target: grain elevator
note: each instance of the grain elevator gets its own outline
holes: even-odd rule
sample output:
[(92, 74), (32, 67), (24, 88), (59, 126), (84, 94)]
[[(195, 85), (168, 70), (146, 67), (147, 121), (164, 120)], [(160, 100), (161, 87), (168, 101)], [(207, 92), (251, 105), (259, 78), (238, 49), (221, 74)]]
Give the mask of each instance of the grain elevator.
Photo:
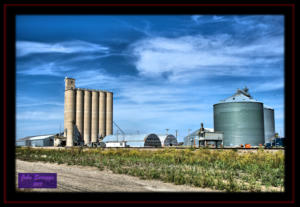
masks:
[(113, 134), (113, 93), (108, 91), (100, 90), (77, 88), (75, 86), (75, 79), (66, 77), (65, 79), (64, 112), (64, 135), (66, 138), (66, 146), (73, 146), (78, 142), (74, 140), (79, 140), (83, 141), (85, 145), (97, 142), (98, 138)]

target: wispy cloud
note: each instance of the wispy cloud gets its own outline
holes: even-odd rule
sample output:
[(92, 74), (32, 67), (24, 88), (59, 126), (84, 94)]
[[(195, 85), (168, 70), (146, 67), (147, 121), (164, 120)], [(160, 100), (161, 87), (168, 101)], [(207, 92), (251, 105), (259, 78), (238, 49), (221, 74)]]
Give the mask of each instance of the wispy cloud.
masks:
[(68, 67), (61, 65), (57, 65), (56, 63), (52, 62), (48, 63), (46, 63), (44, 64), (31, 66), (30, 68), (23, 70), (21, 70), (17, 71), (17, 73), (25, 75), (38, 75), (55, 76), (63, 76), (64, 73), (73, 69), (72, 67)]
[[(282, 61), (283, 49), (283, 39), (281, 38), (268, 39), (268, 41), (264, 41), (260, 39), (249, 45), (242, 45), (238, 42), (233, 41), (232, 36), (225, 34), (204, 37), (200, 35), (192, 36), (186, 36), (175, 38), (155, 37), (157, 38), (147, 38), (137, 42), (132, 45), (133, 50), (133, 54), (137, 57), (136, 66), (141, 75), (148, 76), (159, 76), (167, 73), (171, 76), (177, 76), (181, 73), (195, 72), (198, 74), (198, 78), (207, 74), (208, 73), (212, 75), (240, 75), (241, 70), (249, 74), (249, 65), (258, 64), (273, 64)], [(248, 69), (243, 70), (246, 66)]]
[(78, 40), (75, 41), (70, 41), (55, 43), (43, 43), (39, 42), (23, 41), (18, 41), (16, 42), (16, 46), (17, 56), (19, 57), (26, 56), (31, 54), (44, 53), (71, 53), (92, 52), (98, 52), (107, 53), (110, 49), (107, 47), (92, 43)]
[(191, 18), (194, 22), (198, 24), (199, 22), (200, 24), (200, 19), (204, 16), (198, 15), (192, 15)]
[(261, 82), (258, 84), (254, 84), (252, 85), (251, 83), (254, 92), (262, 92), (276, 90), (285, 88), (284, 87), (284, 82), (283, 78), (279, 78), (281, 79), (277, 79)]
[(224, 17), (225, 16), (215, 15), (192, 15), (191, 18), (193, 22), (197, 24), (208, 23), (208, 22), (211, 23), (215, 23), (227, 21), (229, 20)]

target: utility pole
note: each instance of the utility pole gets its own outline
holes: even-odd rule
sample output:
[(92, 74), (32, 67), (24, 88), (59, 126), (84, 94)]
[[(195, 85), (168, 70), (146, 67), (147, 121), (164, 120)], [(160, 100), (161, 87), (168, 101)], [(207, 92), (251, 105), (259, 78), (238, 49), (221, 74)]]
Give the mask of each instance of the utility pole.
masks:
[(117, 143), (118, 141), (118, 134), (119, 130), (118, 129), (116, 135), (117, 133)]
[(178, 137), (178, 130), (176, 130), (176, 140)]
[(168, 130), (170, 129), (166, 129), (166, 135), (168, 135)]

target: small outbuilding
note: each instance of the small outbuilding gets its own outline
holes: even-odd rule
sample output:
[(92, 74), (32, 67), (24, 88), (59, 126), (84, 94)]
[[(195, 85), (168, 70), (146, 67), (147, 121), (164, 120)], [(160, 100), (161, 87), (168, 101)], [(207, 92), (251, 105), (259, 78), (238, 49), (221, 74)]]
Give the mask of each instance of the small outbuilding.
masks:
[(16, 146), (23, 146), (36, 147), (53, 146), (54, 144), (54, 136), (56, 135), (51, 134), (50, 135), (46, 135), (32, 136), (23, 138), (16, 141)]

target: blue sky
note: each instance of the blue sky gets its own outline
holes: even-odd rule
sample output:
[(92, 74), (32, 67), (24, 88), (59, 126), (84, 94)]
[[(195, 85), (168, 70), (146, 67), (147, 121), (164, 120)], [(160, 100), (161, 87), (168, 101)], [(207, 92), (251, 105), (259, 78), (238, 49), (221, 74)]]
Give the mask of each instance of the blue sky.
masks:
[(235, 93), (237, 88), (248, 87), (251, 94), (255, 99), (275, 108), (275, 126), (280, 135), (284, 136), (284, 17), (279, 15), (196, 15), (78, 15), (74, 16), (66, 15), (19, 15), (16, 19), (16, 86), (17, 94), (16, 135), (17, 139), (25, 136), (56, 133), (63, 128), (64, 94), (64, 76), (76, 78), (76, 87), (110, 90), (114, 92), (114, 121), (127, 133), (151, 133), (164, 133), (166, 128), (174, 135), (177, 128), (180, 142), (188, 133), (188, 129), (196, 130), (202, 121), (207, 128), (213, 128), (213, 105)]

